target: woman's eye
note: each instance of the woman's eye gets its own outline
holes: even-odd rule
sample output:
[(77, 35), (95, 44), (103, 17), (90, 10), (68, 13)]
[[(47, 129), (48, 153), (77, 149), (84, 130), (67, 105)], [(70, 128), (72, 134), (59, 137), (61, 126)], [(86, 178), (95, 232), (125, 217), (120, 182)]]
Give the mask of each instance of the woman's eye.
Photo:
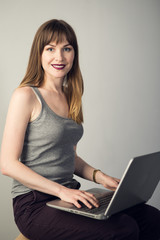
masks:
[(53, 52), (55, 50), (53, 48), (49, 48), (47, 49), (49, 52)]
[(69, 52), (73, 49), (67, 47), (63, 49), (65, 50), (63, 51)]

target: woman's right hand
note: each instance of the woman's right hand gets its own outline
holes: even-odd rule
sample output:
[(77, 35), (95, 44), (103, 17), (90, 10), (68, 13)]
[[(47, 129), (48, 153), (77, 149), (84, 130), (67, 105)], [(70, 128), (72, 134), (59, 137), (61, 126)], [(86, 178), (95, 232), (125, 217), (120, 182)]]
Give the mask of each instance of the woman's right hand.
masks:
[(59, 197), (61, 200), (74, 204), (77, 208), (81, 208), (81, 206), (80, 202), (85, 205), (89, 208), (91, 209), (94, 205), (94, 207), (99, 207), (98, 201), (93, 194), (85, 191), (73, 189), (68, 189), (70, 188), (63, 187), (60, 192)]

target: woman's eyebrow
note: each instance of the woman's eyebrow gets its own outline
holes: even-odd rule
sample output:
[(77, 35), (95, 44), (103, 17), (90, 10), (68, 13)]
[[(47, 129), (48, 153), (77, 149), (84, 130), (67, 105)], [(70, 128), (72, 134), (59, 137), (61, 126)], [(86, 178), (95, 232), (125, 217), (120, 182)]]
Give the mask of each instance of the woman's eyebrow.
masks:
[(47, 44), (47, 46), (57, 47), (55, 45), (51, 44)]
[[(68, 44), (63, 45), (63, 47), (71, 46), (72, 45), (68, 43)], [(48, 46), (56, 47), (57, 46), (49, 43)]]
[(64, 45), (64, 47), (71, 46), (71, 44), (67, 43), (69, 44)]

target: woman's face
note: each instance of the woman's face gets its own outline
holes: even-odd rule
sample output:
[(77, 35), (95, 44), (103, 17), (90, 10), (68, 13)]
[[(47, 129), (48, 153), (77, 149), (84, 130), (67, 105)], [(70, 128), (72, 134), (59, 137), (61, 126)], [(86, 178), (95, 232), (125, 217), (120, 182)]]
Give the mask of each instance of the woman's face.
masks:
[(64, 78), (71, 69), (73, 64), (74, 59), (74, 55), (75, 55), (73, 47), (69, 44), (67, 40), (64, 37), (64, 41), (60, 43), (56, 44), (56, 42), (51, 42), (47, 45), (44, 48), (41, 59), (43, 69), (44, 69), (46, 80), (49, 76), (50, 79), (55, 79), (59, 78), (60, 79), (64, 79)]

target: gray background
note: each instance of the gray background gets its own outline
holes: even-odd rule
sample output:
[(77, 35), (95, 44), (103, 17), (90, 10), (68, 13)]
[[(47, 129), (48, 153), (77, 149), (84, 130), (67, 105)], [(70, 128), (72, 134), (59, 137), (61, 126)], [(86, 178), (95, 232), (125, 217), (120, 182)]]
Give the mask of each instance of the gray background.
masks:
[[(83, 138), (79, 144), (78, 151), (79, 155), (91, 164), (109, 174), (120, 178), (130, 158), (135, 156), (160, 150), (160, 109), (159, 105), (160, 97), (160, 83), (159, 78), (160, 56), (160, 0), (154, 0), (62, 0), (46, 0), (42, 1), (38, 0), (0, 0), (0, 31), (1, 35), (0, 54), (0, 74), (1, 78), (0, 111), (0, 141), (1, 141), (8, 105), (12, 92), (19, 84), (25, 73), (32, 41), (37, 28), (44, 22), (53, 18), (64, 19), (73, 26), (78, 38), (80, 50), (80, 62), (85, 84), (85, 93), (83, 98), (83, 102), (85, 122), (84, 124), (85, 132)], [(11, 180), (7, 177), (0, 175), (1, 202), (0, 209), (0, 239), (7, 240), (12, 240), (18, 235), (18, 231), (13, 219), (10, 190), (11, 186)], [(160, 186), (159, 184), (150, 202), (153, 205), (160, 208)], [(83, 180), (81, 185), (84, 189), (94, 186), (94, 184)]]

